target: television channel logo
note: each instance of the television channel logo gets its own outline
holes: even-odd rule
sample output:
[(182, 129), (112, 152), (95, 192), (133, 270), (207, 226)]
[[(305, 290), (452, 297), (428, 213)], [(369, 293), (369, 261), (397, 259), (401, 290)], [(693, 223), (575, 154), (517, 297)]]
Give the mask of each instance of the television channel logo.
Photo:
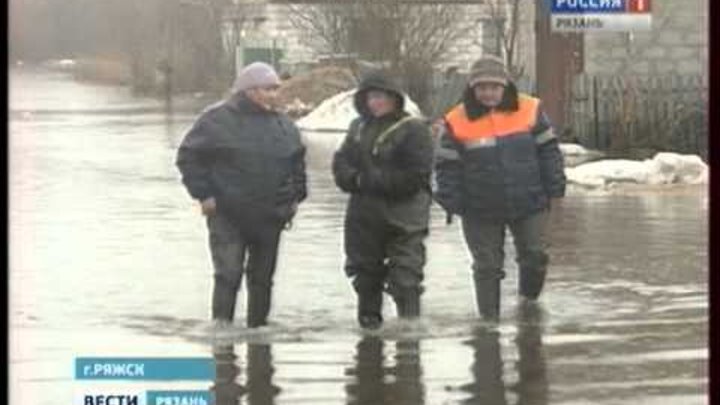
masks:
[(560, 32), (583, 32), (602, 31), (621, 32), (645, 30), (651, 30), (652, 14), (651, 0), (551, 0), (551, 26), (553, 31)]

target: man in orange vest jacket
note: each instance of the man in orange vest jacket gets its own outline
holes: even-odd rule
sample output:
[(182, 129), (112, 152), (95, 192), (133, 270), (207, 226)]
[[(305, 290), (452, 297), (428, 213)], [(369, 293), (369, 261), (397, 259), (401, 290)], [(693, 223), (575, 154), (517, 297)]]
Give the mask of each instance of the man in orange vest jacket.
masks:
[(473, 257), (473, 274), (478, 310), (483, 319), (494, 322), (500, 319), (500, 283), (505, 275), (503, 270), (505, 230), (509, 228), (515, 243), (519, 268), (519, 294), (526, 300), (535, 301), (542, 291), (548, 262), (543, 234), (547, 213), (565, 193), (565, 179), (563, 157), (548, 117), (542, 110), (540, 100), (525, 94), (520, 94), (508, 74), (503, 61), (494, 57), (486, 57), (479, 60), (472, 66), (469, 82), (461, 103), (449, 111), (440, 125), (440, 144), (436, 153), (436, 183), (435, 198), (450, 216), (461, 215), (463, 231), (467, 245)]

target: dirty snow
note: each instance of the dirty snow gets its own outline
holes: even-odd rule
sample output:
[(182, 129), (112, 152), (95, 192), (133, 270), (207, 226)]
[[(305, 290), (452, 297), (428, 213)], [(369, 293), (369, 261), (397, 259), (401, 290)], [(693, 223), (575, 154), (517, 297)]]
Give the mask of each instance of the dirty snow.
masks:
[(597, 161), (583, 164), (576, 167), (566, 169), (566, 175), (569, 183), (589, 188), (603, 188), (610, 187), (620, 184), (634, 184), (655, 186), (676, 184), (697, 185), (708, 184), (708, 167), (698, 155), (684, 155), (667, 152), (657, 153), (652, 159), (640, 161), (617, 159)]
[(562, 143), (559, 145), (565, 160), (565, 167), (574, 167), (592, 161), (600, 160), (604, 155), (604, 153), (596, 150), (590, 150), (578, 144), (570, 143)]
[(589, 155), (600, 154), (602, 153), (597, 151), (588, 149), (578, 144), (570, 143), (561, 143), (560, 148), (564, 156), (582, 156)]
[[(357, 89), (352, 89), (335, 95), (327, 99), (318, 105), (318, 107), (309, 114), (296, 122), (300, 129), (311, 131), (347, 131), (351, 121), (358, 116), (353, 104), (353, 97)], [(422, 115), (416, 104), (406, 96), (405, 101), (406, 110), (412, 115), (420, 117)]]
[(337, 94), (355, 87), (356, 81), (352, 73), (349, 69), (333, 66), (323, 66), (306, 72), (300, 73), (284, 81), (280, 88), (278, 96), (280, 103), (287, 106), (288, 111), (292, 116), (299, 117), (303, 116), (311, 112), (315, 108), (324, 100)]

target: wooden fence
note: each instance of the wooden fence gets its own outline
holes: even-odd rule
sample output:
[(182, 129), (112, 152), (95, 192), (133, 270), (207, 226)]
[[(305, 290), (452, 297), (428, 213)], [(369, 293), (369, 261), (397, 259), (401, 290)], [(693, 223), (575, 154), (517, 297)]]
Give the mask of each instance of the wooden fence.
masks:
[(573, 85), (572, 94), (568, 99), (570, 137), (588, 147), (610, 151), (655, 150), (668, 150), (683, 153), (692, 153), (707, 157), (708, 119), (708, 79), (702, 76), (597, 76), (582, 75), (577, 77)]

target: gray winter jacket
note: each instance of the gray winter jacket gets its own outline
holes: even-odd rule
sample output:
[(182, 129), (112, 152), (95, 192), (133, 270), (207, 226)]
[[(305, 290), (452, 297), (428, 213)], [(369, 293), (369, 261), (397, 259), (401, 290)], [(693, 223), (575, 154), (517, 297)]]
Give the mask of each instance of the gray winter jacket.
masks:
[(299, 131), (289, 118), (282, 114), (261, 109), (243, 95), (239, 94), (228, 100), (210, 107), (203, 113), (186, 135), (178, 150), (176, 163), (182, 175), (182, 180), (189, 193), (193, 198), (201, 201), (209, 197), (215, 197), (220, 211), (237, 220), (251, 218), (285, 222), (290, 220), (298, 203), (306, 198), (305, 148), (302, 143)]

